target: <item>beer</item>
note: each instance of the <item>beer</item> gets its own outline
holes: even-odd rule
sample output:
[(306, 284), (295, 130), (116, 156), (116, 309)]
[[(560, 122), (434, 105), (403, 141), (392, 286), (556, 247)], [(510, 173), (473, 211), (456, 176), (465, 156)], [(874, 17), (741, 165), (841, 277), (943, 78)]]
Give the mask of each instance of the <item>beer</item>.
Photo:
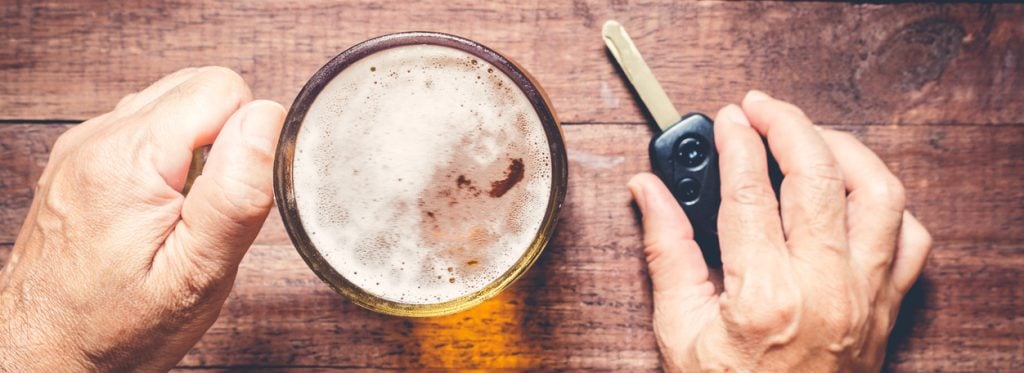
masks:
[[(285, 129), (291, 155), (289, 188), (293, 203), (280, 203), (291, 236), (314, 270), (343, 293), (357, 293), (356, 302), (380, 311), (398, 314), (447, 313), (474, 304), (499, 291), (531, 264), (547, 239), (564, 192), (565, 164), (558, 125), (539, 91), (515, 65), (474, 43), (445, 35), (420, 33), (421, 40), (374, 48), (350, 55), (343, 66), (321, 76), (319, 91), (302, 103), (297, 99)], [(301, 121), (295, 108), (303, 109)], [(304, 239), (295, 240), (298, 229)]]

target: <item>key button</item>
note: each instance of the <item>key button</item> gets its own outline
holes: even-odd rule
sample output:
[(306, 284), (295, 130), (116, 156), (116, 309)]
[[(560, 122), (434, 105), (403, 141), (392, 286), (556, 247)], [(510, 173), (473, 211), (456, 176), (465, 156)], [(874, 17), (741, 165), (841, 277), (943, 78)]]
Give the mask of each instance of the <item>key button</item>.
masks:
[(690, 135), (681, 139), (677, 147), (676, 158), (686, 167), (692, 169), (696, 169), (703, 166), (708, 157), (708, 142), (701, 137), (696, 135)]
[(696, 201), (700, 195), (700, 183), (696, 179), (687, 177), (679, 181), (677, 185), (677, 194), (683, 203), (691, 203)]

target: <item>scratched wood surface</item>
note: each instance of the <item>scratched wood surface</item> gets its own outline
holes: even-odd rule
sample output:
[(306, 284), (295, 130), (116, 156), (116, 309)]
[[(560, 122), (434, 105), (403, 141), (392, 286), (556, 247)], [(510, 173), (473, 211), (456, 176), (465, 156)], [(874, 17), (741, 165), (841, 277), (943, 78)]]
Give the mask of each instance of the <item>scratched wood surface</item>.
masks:
[(321, 284), (295, 253), (275, 211), (241, 266), (235, 289), (217, 323), (179, 365), (191, 369), (316, 368), (512, 368), (654, 370), (659, 358), (650, 324), (650, 291), (641, 254), (639, 221), (623, 184), (631, 174), (649, 169), (645, 148), (651, 133), (632, 95), (605, 53), (597, 32), (605, 18), (623, 21), (680, 109), (711, 112), (755, 86), (803, 106), (817, 122), (853, 132), (881, 155), (907, 185), (910, 207), (934, 234), (936, 244), (924, 276), (911, 293), (894, 332), (887, 368), (894, 371), (1024, 371), (1024, 133), (1024, 5), (866, 5), (862, 4), (634, 1), (497, 3), (465, 1), (379, 2), (270, 1), (247, 4), (201, 4), (183, 1), (123, 3), (6, 1), (0, 7), (0, 262), (6, 260), (55, 137), (77, 122), (109, 109), (120, 98), (164, 74), (188, 65), (221, 64), (242, 72), (256, 95), (289, 103), (306, 79), (327, 59), (356, 42), (382, 33), (420, 29), (450, 32), (478, 40), (521, 62), (546, 88), (563, 121), (570, 161), (570, 190), (556, 236), (534, 268), (503, 295), (472, 310), (449, 317), (411, 320), (382, 316), (357, 308)]

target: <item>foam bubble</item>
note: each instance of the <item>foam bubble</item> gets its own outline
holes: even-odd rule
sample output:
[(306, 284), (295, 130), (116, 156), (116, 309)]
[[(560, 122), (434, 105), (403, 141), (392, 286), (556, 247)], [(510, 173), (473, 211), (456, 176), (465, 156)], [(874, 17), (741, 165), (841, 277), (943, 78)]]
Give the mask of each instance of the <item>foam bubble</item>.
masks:
[(394, 301), (417, 304), (441, 303), (479, 290), (502, 275), (524, 254), (539, 230), (549, 199), (551, 180), (550, 155), (544, 130), (528, 99), (511, 80), (490, 63), (456, 49), (431, 44), (391, 48), (356, 61), (327, 84), (309, 108), (297, 138), (293, 169), (294, 191), (299, 215), (312, 243), (331, 266), (353, 284), (377, 296)]

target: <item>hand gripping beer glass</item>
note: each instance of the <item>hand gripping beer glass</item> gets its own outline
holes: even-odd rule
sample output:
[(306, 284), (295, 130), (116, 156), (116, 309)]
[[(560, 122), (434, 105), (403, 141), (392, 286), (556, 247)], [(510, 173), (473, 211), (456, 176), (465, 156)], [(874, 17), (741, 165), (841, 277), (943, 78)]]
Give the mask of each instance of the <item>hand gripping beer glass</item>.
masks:
[(422, 31), (381, 36), (359, 44), (339, 54), (314, 74), (298, 95), (286, 118), (275, 160), (275, 198), (290, 238), (307, 264), (323, 281), (361, 307), (398, 316), (432, 316), (449, 314), (472, 307), (501, 292), (530, 267), (550, 239), (566, 191), (567, 163), (560, 127), (553, 110), (541, 87), (517, 64), (479, 43), (450, 35)]

